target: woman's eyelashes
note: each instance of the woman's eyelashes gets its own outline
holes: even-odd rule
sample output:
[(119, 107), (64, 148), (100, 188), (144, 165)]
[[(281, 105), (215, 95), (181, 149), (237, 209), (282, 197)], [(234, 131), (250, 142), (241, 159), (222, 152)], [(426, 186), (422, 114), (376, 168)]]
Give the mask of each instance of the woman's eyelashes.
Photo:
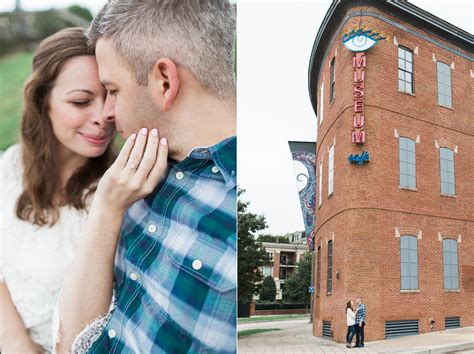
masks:
[(90, 104), (91, 100), (75, 100), (71, 101), (71, 104), (75, 106), (82, 107), (84, 107)]
[(118, 90), (107, 90), (107, 95), (114, 96), (117, 94)]

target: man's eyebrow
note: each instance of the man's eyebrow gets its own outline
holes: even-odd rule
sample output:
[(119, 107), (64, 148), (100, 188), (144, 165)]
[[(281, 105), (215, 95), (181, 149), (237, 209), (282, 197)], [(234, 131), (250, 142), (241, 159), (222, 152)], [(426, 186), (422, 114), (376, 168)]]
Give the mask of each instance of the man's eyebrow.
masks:
[(66, 95), (68, 95), (74, 92), (84, 92), (92, 95), (95, 94), (91, 91), (86, 89), (75, 89), (73, 90), (72, 90), (66, 93)]

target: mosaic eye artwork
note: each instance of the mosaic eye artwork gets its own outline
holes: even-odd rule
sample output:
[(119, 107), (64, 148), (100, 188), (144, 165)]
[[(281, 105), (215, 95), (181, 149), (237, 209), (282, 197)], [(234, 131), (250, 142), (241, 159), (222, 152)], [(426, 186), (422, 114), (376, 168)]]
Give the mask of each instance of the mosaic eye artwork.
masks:
[(358, 52), (362, 52), (367, 50), (374, 46), (379, 40), (387, 39), (382, 34), (369, 29), (360, 28), (358, 29), (354, 29), (349, 32), (344, 34), (342, 40), (347, 49), (351, 51)]

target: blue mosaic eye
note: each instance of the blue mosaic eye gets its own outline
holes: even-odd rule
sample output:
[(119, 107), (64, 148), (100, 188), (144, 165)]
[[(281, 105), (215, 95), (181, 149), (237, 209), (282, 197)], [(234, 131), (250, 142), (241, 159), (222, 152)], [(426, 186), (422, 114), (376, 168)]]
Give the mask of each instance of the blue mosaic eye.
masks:
[(346, 47), (348, 49), (355, 52), (361, 52), (365, 51), (369, 49), (373, 46), (380, 40), (385, 38), (381, 35), (371, 30), (357, 29), (359, 30), (353, 30), (349, 33), (344, 34), (342, 39), (343, 43)]

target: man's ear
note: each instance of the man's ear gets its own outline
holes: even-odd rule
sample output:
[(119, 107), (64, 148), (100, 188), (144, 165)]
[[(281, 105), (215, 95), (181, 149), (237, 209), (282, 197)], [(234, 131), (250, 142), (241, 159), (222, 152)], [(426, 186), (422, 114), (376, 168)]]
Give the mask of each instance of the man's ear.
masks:
[(163, 104), (163, 110), (166, 111), (170, 110), (174, 103), (176, 99), (180, 86), (180, 81), (178, 75), (178, 71), (177, 67), (173, 61), (168, 58), (161, 58), (156, 61), (151, 73), (150, 76), (153, 81), (152, 85), (157, 87), (160, 100)]

